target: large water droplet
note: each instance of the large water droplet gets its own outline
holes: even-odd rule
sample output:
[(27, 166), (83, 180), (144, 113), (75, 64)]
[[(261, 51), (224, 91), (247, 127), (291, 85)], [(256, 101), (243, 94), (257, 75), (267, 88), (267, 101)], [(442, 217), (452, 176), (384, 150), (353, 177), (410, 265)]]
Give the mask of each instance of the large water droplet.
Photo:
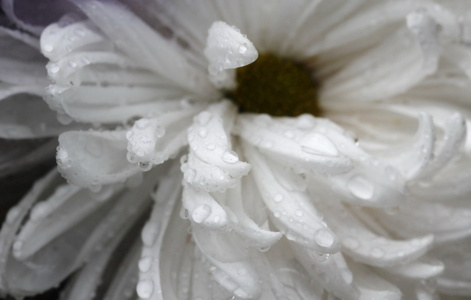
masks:
[(144, 299), (148, 299), (152, 296), (153, 290), (153, 284), (151, 280), (147, 279), (145, 280), (140, 280), (138, 284), (136, 290), (139, 297)]
[(233, 151), (225, 151), (222, 156), (222, 160), (227, 163), (235, 163), (240, 160), (237, 153)]
[(152, 246), (154, 243), (156, 239), (157, 235), (157, 224), (155, 224), (149, 221), (144, 227), (141, 234), (141, 237), (143, 241), (144, 245), (148, 246)]
[(151, 267), (152, 262), (152, 258), (148, 256), (147, 256), (140, 259), (138, 265), (140, 271), (144, 273), (149, 271)]
[(365, 200), (367, 200), (371, 199), (374, 193), (374, 187), (373, 185), (368, 179), (361, 175), (357, 175), (353, 177), (348, 181), (347, 186), (351, 193), (358, 198)]
[(203, 204), (198, 206), (193, 210), (191, 215), (194, 222), (199, 223), (203, 222), (203, 221), (209, 217), (212, 211), (210, 206), (206, 204)]
[(331, 232), (328, 230), (324, 228), (320, 228), (322, 229), (318, 229), (314, 234), (314, 239), (317, 244), (322, 247), (328, 247), (332, 246), (335, 240), (335, 239)]

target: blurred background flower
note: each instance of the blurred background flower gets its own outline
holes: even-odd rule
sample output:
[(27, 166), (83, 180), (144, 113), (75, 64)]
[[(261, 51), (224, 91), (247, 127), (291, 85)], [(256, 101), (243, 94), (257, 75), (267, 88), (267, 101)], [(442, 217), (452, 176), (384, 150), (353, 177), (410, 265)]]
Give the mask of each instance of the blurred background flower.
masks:
[[(53, 170), (36, 182), (32, 190), (8, 212), (0, 233), (0, 289), (4, 295), (31, 296), (54, 288), (71, 275), (60, 299), (433, 299), (471, 296), (470, 207), (469, 107), (470, 23), (471, 5), (464, 1), (234, 1), (120, 1), (109, 0), (39, 1), (34, 5), (19, 0), (2, 2), (5, 13), (13, 23), (2, 30), (0, 135), (5, 139), (1, 161), (5, 176), (47, 163), (54, 137), (60, 134), (56, 157), (60, 174)], [(29, 182), (45, 169), (36, 167)]]

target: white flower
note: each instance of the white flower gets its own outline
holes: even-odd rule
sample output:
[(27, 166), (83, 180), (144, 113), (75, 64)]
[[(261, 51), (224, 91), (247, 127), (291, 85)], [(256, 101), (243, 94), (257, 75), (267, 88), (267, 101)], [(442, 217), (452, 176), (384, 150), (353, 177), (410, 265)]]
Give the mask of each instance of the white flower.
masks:
[[(11, 211), (0, 234), (0, 284), (3, 293), (21, 296), (47, 291), (80, 267), (69, 283), (61, 299), (135, 299), (134, 286), (140, 299), (433, 299), (442, 295), (471, 295), (469, 236), (471, 232), (470, 147), (467, 131), (470, 116), (470, 23), (471, 5), (464, 1), (250, 1), (136, 1), (126, 1), (127, 7), (115, 1), (72, 0), (80, 10), (47, 27), (41, 34), (41, 51), (49, 60), (47, 69), (51, 82), (45, 100), (67, 126), (90, 126), (90, 131), (70, 130), (60, 135), (57, 156), (59, 170), (69, 183), (65, 184), (53, 170)], [(297, 76), (286, 92), (265, 79), (289, 74)], [(308, 87), (301, 85), (302, 75), (278, 67), (309, 70)], [(279, 94), (292, 96), (275, 103)], [(319, 115), (300, 114), (308, 108)], [(266, 83), (269, 89), (257, 90)]]

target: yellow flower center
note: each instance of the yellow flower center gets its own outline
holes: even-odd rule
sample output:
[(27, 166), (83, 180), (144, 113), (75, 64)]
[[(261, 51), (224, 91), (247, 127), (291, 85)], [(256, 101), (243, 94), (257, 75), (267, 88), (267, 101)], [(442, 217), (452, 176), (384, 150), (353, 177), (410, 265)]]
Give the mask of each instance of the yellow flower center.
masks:
[(313, 78), (312, 73), (302, 65), (287, 59), (281, 58), (271, 53), (260, 54), (258, 59), (253, 63), (247, 66), (237, 69), (237, 87), (229, 96), (239, 107), (241, 112), (265, 113), (274, 116), (296, 116), (307, 113), (317, 116), (320, 116), (322, 112), (318, 102), (318, 84)]

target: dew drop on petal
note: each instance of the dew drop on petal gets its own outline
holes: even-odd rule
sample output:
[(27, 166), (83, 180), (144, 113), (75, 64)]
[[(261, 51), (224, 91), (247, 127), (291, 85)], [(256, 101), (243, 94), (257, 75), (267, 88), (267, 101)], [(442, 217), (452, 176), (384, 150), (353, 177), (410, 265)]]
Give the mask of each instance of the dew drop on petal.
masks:
[(139, 270), (144, 273), (149, 271), (151, 267), (152, 262), (152, 258), (148, 256), (147, 256), (140, 259), (138, 265)]
[(322, 247), (329, 247), (333, 245), (334, 241), (335, 240), (333, 235), (327, 229), (323, 228), (319, 229), (314, 233), (314, 239), (317, 244)]
[(154, 243), (156, 239), (157, 235), (157, 231), (156, 227), (157, 225), (151, 222), (148, 222), (144, 227), (141, 234), (142, 242), (143, 240), (144, 245), (148, 246), (152, 246)]
[(222, 156), (222, 160), (227, 163), (235, 163), (239, 161), (239, 158), (237, 153), (233, 151), (225, 151)]
[(32, 210), (30, 215), (30, 219), (36, 221), (42, 219), (46, 217), (49, 211), (49, 207), (47, 203), (43, 202), (39, 202), (41, 203), (36, 204)]
[(278, 203), (282, 201), (283, 199), (283, 195), (279, 194), (276, 194), (273, 199), (276, 203)]
[(48, 44), (46, 45), (44, 45), (42, 49), (43, 49), (44, 52), (48, 52), (49, 53), (53, 51), (54, 49), (54, 47), (52, 45)]
[(148, 299), (152, 296), (153, 290), (153, 284), (151, 280), (147, 279), (145, 280), (140, 280), (138, 284), (136, 290), (139, 297), (144, 299)]
[(374, 193), (374, 187), (372, 183), (367, 179), (363, 176), (359, 175), (357, 175), (353, 177), (348, 181), (347, 186), (351, 193), (356, 197), (364, 200), (368, 200), (371, 199)]
[(203, 222), (203, 221), (209, 217), (212, 211), (210, 206), (206, 204), (203, 204), (198, 206), (192, 211), (191, 216), (194, 222), (199, 223)]

